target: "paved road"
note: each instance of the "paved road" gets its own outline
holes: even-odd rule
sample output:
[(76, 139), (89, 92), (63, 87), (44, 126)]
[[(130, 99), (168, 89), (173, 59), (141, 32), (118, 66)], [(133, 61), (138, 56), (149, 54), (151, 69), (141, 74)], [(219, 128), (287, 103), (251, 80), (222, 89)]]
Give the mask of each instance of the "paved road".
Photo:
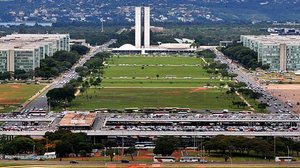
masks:
[(227, 64), (229, 66), (229, 70), (227, 70), (231, 73), (234, 73), (238, 75), (235, 79), (238, 81), (243, 82), (247, 84), (249, 89), (251, 89), (259, 93), (262, 93), (263, 95), (258, 101), (262, 103), (266, 103), (270, 106), (266, 108), (269, 113), (282, 113), (280, 114), (287, 113), (291, 113), (292, 109), (282, 102), (281, 102), (276, 98), (266, 91), (266, 86), (260, 83), (259, 82), (256, 77), (254, 72), (249, 72), (241, 66), (235, 63), (234, 63), (215, 48), (211, 49), (215, 52), (216, 56), (217, 54), (216, 61)]
[(57, 78), (50, 84), (49, 85), (47, 89), (41, 93), (33, 100), (27, 105), (23, 108), (26, 110), (30, 110), (34, 108), (48, 110), (48, 106), (47, 99), (46, 95), (48, 91), (54, 88), (60, 88), (62, 87), (72, 79), (76, 79), (78, 78), (78, 74), (75, 72), (75, 68), (83, 65), (85, 62), (98, 53), (101, 52), (105, 51), (108, 47), (110, 45), (116, 42), (116, 41), (117, 40), (113, 39), (108, 42), (100, 46), (92, 47), (91, 50), (92, 52), (88, 53), (90, 54), (85, 55), (79, 60), (77, 64), (76, 64), (68, 71), (63, 74)]
[[(81, 132), (87, 133), (88, 136), (215, 136), (219, 135), (234, 136), (260, 136), (275, 137), (273, 136), (280, 137), (298, 137), (300, 136), (300, 132), (265, 132), (267, 131), (261, 132), (245, 132), (223, 131), (209, 131), (205, 132), (189, 131), (136, 131), (116, 130), (82, 130), (78, 131), (71, 131), (76, 133)], [(44, 136), (47, 131), (51, 131), (53, 132), (56, 130), (48, 130), (46, 131), (0, 131), (1, 136), (2, 135), (14, 136), (21, 135), (25, 136), (28, 135), (34, 137), (39, 137)]]

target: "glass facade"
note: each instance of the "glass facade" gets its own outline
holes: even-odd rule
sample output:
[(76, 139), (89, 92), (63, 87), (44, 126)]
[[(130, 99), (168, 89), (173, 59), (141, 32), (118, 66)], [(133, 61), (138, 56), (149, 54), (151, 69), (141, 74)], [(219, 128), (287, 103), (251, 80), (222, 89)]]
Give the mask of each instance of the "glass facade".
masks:
[[(290, 42), (287, 43), (287, 44), (283, 41), (278, 40), (278, 42), (273, 39), (272, 40), (272, 36), (269, 41), (265, 39), (261, 40), (257, 39), (260, 37), (256, 36), (241, 36), (241, 41), (245, 47), (249, 47), (250, 48), (258, 53), (258, 61), (263, 63), (264, 64), (269, 64), (270, 66), (270, 70), (273, 71), (281, 71), (280, 66), (280, 56), (281, 58), (280, 49), (280, 44), (282, 44), (286, 45), (286, 50), (282, 52), (287, 55), (286, 56), (285, 61), (286, 63), (283, 62), (283, 64), (286, 64), (286, 70), (289, 71), (295, 71), (300, 70), (300, 45), (296, 41), (294, 45)], [(283, 38), (285, 37), (281, 37), (279, 38)]]

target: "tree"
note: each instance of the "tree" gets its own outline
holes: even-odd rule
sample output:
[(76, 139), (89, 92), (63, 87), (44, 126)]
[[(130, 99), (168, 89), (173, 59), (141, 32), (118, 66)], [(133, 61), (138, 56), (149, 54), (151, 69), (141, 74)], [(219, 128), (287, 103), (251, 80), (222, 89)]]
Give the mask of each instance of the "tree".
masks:
[(89, 50), (89, 48), (83, 45), (76, 44), (71, 46), (71, 51), (75, 51), (79, 54), (82, 55), (86, 54)]
[(31, 152), (31, 153), (33, 152), (34, 142), (30, 137), (26, 136), (17, 136), (11, 141), (7, 143), (3, 146), (3, 152), (6, 154), (21, 154)]
[(61, 140), (57, 140), (56, 143), (56, 145), (55, 150), (59, 157), (65, 157), (66, 155), (71, 153), (75, 151), (74, 150), (72, 144), (70, 142)]
[(108, 149), (106, 152), (106, 154), (110, 156), (110, 160), (113, 161), (113, 159), (116, 154), (114, 150), (112, 149)]
[(137, 150), (135, 147), (130, 147), (127, 149), (125, 149), (125, 154), (129, 154), (131, 156), (132, 162), (134, 160), (133, 155)]
[(177, 138), (170, 136), (166, 136), (158, 138), (156, 142), (155, 141), (155, 146), (154, 151), (153, 149), (154, 154), (160, 154), (164, 156), (170, 156), (179, 146), (179, 140)]
[(72, 101), (74, 98), (75, 100), (75, 95), (74, 95), (76, 90), (75, 89), (72, 85), (66, 85), (65, 87), (61, 88), (55, 88), (47, 92), (49, 93), (46, 94), (49, 104), (50, 102), (51, 106), (57, 107), (58, 106), (62, 106), (66, 107), (66, 105)]

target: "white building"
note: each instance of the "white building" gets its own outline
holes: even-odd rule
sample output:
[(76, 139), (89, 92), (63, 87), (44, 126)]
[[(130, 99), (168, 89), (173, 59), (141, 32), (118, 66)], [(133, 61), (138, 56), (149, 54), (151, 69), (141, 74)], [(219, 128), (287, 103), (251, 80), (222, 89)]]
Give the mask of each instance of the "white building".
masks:
[(27, 71), (32, 70), (40, 66), (40, 61), (47, 56), (52, 56), (57, 51), (65, 50), (66, 51), (70, 51), (70, 39), (69, 34), (14, 34), (8, 35), (0, 38), (0, 72), (4, 72), (6, 71), (13, 72), (18, 69)]
[[(160, 43), (156, 46), (151, 46), (150, 41), (151, 41), (150, 32), (151, 27), (150, 22), (150, 7), (136, 7), (135, 10), (135, 43), (134, 45), (130, 44), (126, 44), (118, 48), (114, 48), (112, 51), (113, 53), (134, 54), (145, 54), (166, 53), (193, 53), (196, 51), (196, 47), (192, 47), (193, 40), (188, 39), (184, 38), (185, 39), (179, 39), (182, 41), (178, 43), (165, 43), (167, 44)], [(144, 39), (143, 43), (142, 44), (142, 39)], [(144, 35), (142, 38), (142, 34)], [(143, 22), (143, 27), (142, 25)]]

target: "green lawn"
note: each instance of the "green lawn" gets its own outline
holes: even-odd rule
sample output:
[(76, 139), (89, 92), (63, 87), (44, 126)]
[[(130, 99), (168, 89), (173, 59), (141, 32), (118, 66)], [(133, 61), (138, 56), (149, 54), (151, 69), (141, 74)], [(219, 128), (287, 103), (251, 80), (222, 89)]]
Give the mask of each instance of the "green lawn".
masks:
[[(220, 83), (229, 83), (233, 81), (227, 80), (213, 79), (211, 75), (207, 73), (203, 66), (203, 60), (199, 58), (193, 57), (164, 56), (160, 57), (146, 56), (127, 56), (115, 56), (107, 61), (109, 65), (104, 70), (104, 78), (100, 86), (89, 88), (85, 92), (80, 94), (71, 104), (69, 110), (91, 110), (99, 108), (121, 109), (133, 107), (143, 108), (144, 107), (184, 107), (194, 109), (205, 109), (220, 110), (224, 109), (237, 110), (250, 110), (247, 108), (239, 108), (232, 105), (232, 101), (238, 101), (239, 97), (234, 94), (230, 95), (226, 95), (227, 88), (219, 89)], [(212, 86), (218, 86), (214, 88), (207, 89), (202, 87), (207, 85)], [(94, 77), (100, 74), (93, 74)], [(192, 91), (198, 88), (197, 92)]]
[(181, 78), (185, 77), (202, 78), (209, 78), (210, 75), (200, 66), (199, 67), (195, 66), (196, 67), (186, 66), (160, 66), (144, 67), (144, 68), (137, 66), (139, 67), (127, 66), (111, 66), (107, 68), (106, 68), (104, 72), (104, 76), (109, 77), (130, 77), (128, 78), (137, 77), (143, 77), (156, 78), (156, 75), (159, 75), (159, 78), (168, 77), (172, 77)]
[[(103, 87), (200, 87), (204, 86), (208, 84), (211, 86), (219, 86), (220, 82), (220, 79), (137, 79), (131, 80), (133, 79), (104, 79), (101, 85)], [(232, 81), (226, 80), (221, 81), (224, 82), (230, 82)]]
[(111, 58), (108, 62), (110, 64), (116, 64), (114, 65), (123, 64), (127, 64), (146, 65), (157, 65), (161, 64), (168, 65), (190, 65), (203, 64), (203, 62), (201, 59), (194, 57), (184, 56), (186, 57), (172, 56), (165, 56), (161, 57), (155, 56), (157, 57), (151, 56), (139, 56), (135, 57), (129, 56), (118, 56), (120, 57), (115, 57)]
[(232, 101), (235, 101), (239, 99), (236, 95), (226, 95), (226, 90), (214, 89), (202, 90), (196, 91), (190, 88), (102, 88), (104, 89), (96, 88), (91, 88), (82, 94), (73, 101), (69, 110), (90, 110), (98, 108), (125, 109), (123, 108), (137, 107), (141, 108), (146, 107), (186, 107), (194, 109), (219, 109), (242, 110), (247, 110), (245, 109), (239, 109), (235, 106), (232, 106)]

